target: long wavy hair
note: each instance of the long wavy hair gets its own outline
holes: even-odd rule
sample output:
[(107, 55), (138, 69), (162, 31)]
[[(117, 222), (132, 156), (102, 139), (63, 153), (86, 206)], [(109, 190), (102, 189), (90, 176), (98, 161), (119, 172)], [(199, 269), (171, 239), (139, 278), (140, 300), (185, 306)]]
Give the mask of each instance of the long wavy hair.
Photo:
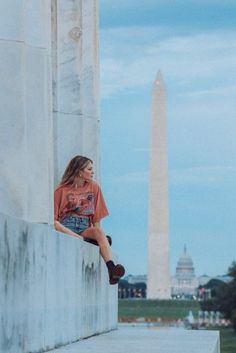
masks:
[(93, 163), (93, 161), (89, 158), (83, 156), (77, 155), (79, 156), (76, 156), (71, 160), (66, 168), (61, 180), (60, 185), (64, 185), (73, 184), (76, 177), (78, 177), (81, 171), (83, 171), (90, 162)]

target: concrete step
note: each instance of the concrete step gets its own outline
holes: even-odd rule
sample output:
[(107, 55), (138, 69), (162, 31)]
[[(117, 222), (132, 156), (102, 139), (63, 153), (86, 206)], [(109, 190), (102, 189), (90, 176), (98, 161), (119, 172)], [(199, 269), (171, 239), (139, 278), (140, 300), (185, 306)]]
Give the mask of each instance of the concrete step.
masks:
[(49, 352), (54, 353), (220, 353), (219, 331), (188, 330), (171, 328), (137, 327), (128, 326), (126, 327), (122, 326), (117, 330), (101, 335), (92, 337), (58, 349)]

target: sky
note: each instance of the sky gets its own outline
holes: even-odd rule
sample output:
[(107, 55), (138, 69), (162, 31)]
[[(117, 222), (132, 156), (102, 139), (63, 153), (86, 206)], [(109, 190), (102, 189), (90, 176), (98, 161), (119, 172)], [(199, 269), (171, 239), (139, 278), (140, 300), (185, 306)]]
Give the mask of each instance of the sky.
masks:
[(127, 274), (147, 274), (148, 206), (150, 158), (151, 100), (152, 86), (159, 69), (162, 73), (168, 94), (168, 153), (169, 167), (170, 269), (172, 276), (185, 243), (194, 263), (196, 275), (206, 274), (213, 276), (226, 273), (230, 264), (236, 259), (236, 77), (236, 1), (220, 0), (138, 0), (100, 0), (100, 55), (101, 77), (101, 137), (102, 185), (110, 214), (103, 222), (106, 233), (112, 235), (114, 252), (118, 254), (119, 261), (125, 265)]

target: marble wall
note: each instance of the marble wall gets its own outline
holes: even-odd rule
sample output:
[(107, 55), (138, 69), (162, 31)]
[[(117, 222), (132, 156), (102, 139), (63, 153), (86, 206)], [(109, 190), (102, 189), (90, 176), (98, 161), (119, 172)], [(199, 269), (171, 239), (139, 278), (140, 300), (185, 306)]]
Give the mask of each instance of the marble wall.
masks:
[(58, 182), (68, 162), (74, 155), (79, 154), (90, 157), (94, 162), (96, 175), (99, 179), (99, 156), (100, 152), (99, 145), (99, 78), (98, 27), (98, 7), (97, 0), (86, 0), (76, 1), (54, 0), (52, 13), (53, 29), (53, 97), (54, 124), (56, 136), (54, 141), (55, 161), (55, 183)]
[(53, 165), (52, 142), (53, 138), (52, 121), (51, 54), (51, 13), (50, 2), (46, 0), (33, 1), (3, 0), (0, 4), (0, 80), (2, 88), (0, 92), (0, 161), (1, 165), (0, 172), (0, 211), (21, 218), (39, 222), (49, 222), (52, 218)]
[(110, 286), (108, 282), (108, 276), (106, 267), (99, 253), (99, 248), (78, 239), (57, 232), (49, 225), (38, 225), (0, 214), (0, 271), (1, 275), (0, 288), (0, 353), (19, 353), (47, 351), (52, 348), (62, 346), (80, 339), (116, 328), (117, 324), (117, 286)]
[(98, 9), (97, 0), (37, 0), (1, 0), (0, 5), (0, 80), (2, 88), (0, 94), (0, 212), (30, 221), (49, 223), (53, 223), (53, 191), (60, 178), (67, 163), (76, 154), (86, 155), (93, 159), (98, 179), (100, 154), (99, 143), (99, 104)]
[(99, 179), (99, 77), (98, 40), (98, 0), (1, 0), (0, 5), (0, 166), (0, 336), (0, 353), (20, 353), (45, 351), (116, 327), (117, 319), (117, 288), (109, 286), (107, 271), (97, 247), (74, 238), (56, 232), (53, 227), (53, 192), (68, 161), (78, 153), (93, 158)]

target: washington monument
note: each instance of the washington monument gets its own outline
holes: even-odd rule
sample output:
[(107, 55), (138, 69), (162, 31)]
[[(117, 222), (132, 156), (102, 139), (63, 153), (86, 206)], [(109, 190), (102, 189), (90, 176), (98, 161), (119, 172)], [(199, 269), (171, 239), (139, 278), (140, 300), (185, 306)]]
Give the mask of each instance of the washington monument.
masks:
[(152, 125), (151, 148), (150, 182), (149, 199), (149, 221), (148, 254), (148, 266), (147, 299), (170, 299), (170, 293), (169, 258), (169, 217), (168, 194), (168, 164), (167, 141), (167, 102), (165, 86), (160, 70), (153, 85), (152, 104)]

